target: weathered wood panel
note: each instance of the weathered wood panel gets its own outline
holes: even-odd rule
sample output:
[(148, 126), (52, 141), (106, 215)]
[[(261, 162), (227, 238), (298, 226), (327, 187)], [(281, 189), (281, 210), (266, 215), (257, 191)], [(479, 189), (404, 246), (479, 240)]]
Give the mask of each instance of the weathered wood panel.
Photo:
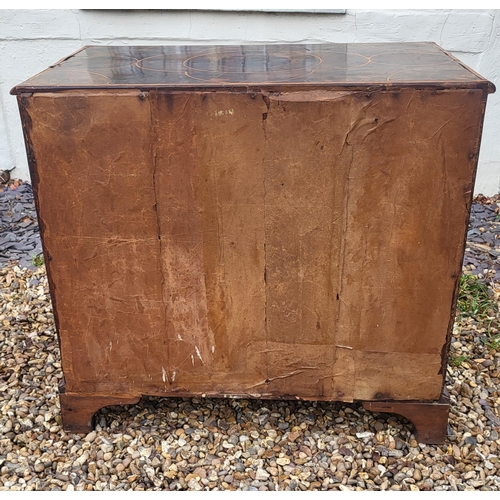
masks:
[(36, 161), (33, 178), (38, 200), (38, 207), (55, 311), (57, 316), (67, 391), (125, 393), (133, 387), (141, 387), (156, 375), (155, 383), (160, 384), (162, 372), (151, 374), (151, 366), (158, 366), (166, 356), (158, 231), (154, 207), (153, 166), (151, 159), (152, 140), (149, 104), (139, 98), (139, 92), (45, 94), (24, 99), (31, 126), (30, 135)]
[(61, 342), (67, 393), (138, 395), (225, 394), (351, 401), (355, 399), (437, 400), (443, 380), (441, 369), (462, 253), (485, 97), (483, 90), (424, 91), (412, 90), (367, 92), (301, 91), (284, 93), (178, 92), (153, 91), (67, 92), (23, 97), (22, 109), (37, 164), (32, 164)]
[[(441, 364), (452, 312), (453, 296), (460, 273), (472, 185), (478, 151), (484, 93), (480, 91), (423, 92), (416, 90), (355, 96), (353, 101), (356, 112), (351, 116), (346, 141), (351, 157), (345, 181), (345, 242), (340, 296), (339, 341), (362, 354), (357, 354), (354, 399), (373, 399), (381, 392), (386, 398), (419, 399), (438, 399), (444, 379)], [(410, 380), (423, 382), (410, 393), (406, 392)], [(388, 380), (391, 374), (398, 374), (399, 380)], [(376, 373), (377, 359), (384, 359)], [(371, 390), (367, 390), (366, 380), (370, 380)], [(365, 371), (370, 364), (370, 377)]]
[[(177, 388), (197, 392), (200, 382), (206, 390), (246, 392), (246, 386), (266, 369), (265, 360), (249, 365), (247, 352), (252, 342), (265, 338), (264, 233), (263, 133), (262, 122), (263, 102), (249, 96), (221, 92), (210, 94), (157, 94), (153, 99), (157, 131), (156, 162), (159, 224), (162, 237), (162, 260), (165, 268), (166, 312), (169, 324), (165, 333), (170, 346), (168, 364)], [(222, 376), (226, 373), (237, 377), (237, 383)]]
[(342, 247), (342, 217), (344, 210), (343, 182), (346, 162), (343, 157), (344, 135), (343, 129), (350, 113), (351, 99), (341, 92), (306, 92), (267, 96), (268, 108), (263, 126), (265, 130), (265, 173), (266, 195), (264, 208), (266, 235), (267, 321), (269, 392), (285, 395), (298, 387), (305, 398), (323, 397), (335, 399), (335, 386), (338, 379), (332, 375), (336, 349), (336, 334), (339, 303), (337, 299), (341, 269), (339, 259)]

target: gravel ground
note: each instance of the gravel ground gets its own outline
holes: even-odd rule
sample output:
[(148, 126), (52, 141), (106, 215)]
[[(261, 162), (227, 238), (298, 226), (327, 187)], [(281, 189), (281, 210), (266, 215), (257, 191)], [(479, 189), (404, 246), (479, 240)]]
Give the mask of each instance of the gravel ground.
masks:
[[(447, 384), (451, 399), (449, 434), (445, 444), (439, 446), (419, 444), (415, 439), (413, 426), (401, 417), (365, 411), (359, 404), (291, 402), (283, 401), (143, 398), (136, 406), (105, 408), (98, 413), (96, 430), (86, 435), (62, 432), (57, 388), (62, 372), (44, 266), (20, 267), (14, 262), (4, 265), (0, 273), (0, 490), (496, 490), (500, 490), (499, 433), (499, 370), (500, 348), (490, 341), (498, 332), (490, 325), (500, 322), (500, 315), (490, 310), (488, 323), (472, 318), (458, 319), (455, 325)], [(500, 296), (500, 286), (496, 281), (496, 200), (478, 198), (472, 219), (470, 239), (464, 270), (487, 282), (496, 302)]]
[(21, 267), (35, 268), (31, 259), (42, 252), (38, 223), (30, 184), (14, 181), (9, 183), (9, 188), (3, 188), (0, 184), (0, 268), (16, 259)]

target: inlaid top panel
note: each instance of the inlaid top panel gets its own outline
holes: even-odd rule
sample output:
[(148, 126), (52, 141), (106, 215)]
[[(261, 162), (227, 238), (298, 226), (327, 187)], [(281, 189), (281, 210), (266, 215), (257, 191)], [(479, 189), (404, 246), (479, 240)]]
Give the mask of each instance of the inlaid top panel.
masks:
[(349, 87), (375, 85), (395, 86), (416, 84), (445, 86), (479, 87), (489, 85), (491, 91), (495, 87), (433, 43), (384, 43), (380, 44), (310, 44), (187, 46), (87, 46), (13, 89), (12, 93), (31, 91), (47, 91), (57, 89), (177, 87), (201, 88), (275, 85), (286, 86), (314, 86)]

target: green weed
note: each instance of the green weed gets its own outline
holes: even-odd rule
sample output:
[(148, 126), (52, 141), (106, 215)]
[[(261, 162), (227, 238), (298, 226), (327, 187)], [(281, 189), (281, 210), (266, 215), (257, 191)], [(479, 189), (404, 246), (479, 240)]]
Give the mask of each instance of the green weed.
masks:
[(460, 279), (459, 294), (457, 304), (457, 309), (462, 317), (473, 317), (480, 320), (488, 317), (493, 312), (497, 311), (497, 305), (490, 295), (488, 287), (485, 283), (481, 283), (476, 276), (468, 275), (462, 275)]
[(469, 359), (468, 356), (469, 355), (459, 355), (461, 356), (454, 357), (451, 361), (454, 366), (459, 367), (465, 361)]
[(491, 326), (492, 322), (490, 321), (487, 328), (486, 336), (481, 339), (482, 342), (489, 351), (497, 350), (500, 346), (500, 334), (495, 328), (495, 334), (491, 330)]
[(40, 266), (44, 265), (44, 257), (42, 253), (35, 255), (32, 258), (32, 264), (36, 267), (42, 267)]

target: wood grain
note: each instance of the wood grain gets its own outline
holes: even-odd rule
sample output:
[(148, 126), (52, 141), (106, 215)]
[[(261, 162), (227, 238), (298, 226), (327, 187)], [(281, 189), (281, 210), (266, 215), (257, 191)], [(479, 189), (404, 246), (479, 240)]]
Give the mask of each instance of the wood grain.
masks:
[(416, 437), (419, 443), (434, 444), (440, 444), (444, 442), (447, 433), (449, 406), (449, 396), (445, 391), (439, 400), (432, 402), (394, 402), (372, 401), (363, 403), (364, 408), (371, 411), (386, 413), (395, 413), (403, 416), (412, 422), (415, 427)]
[(57, 317), (67, 392), (76, 395), (224, 395), (352, 401), (361, 400), (437, 401), (443, 382), (443, 358), (449, 337), (477, 159), (486, 92), (482, 90), (301, 91), (297, 92), (170, 92), (159, 89), (148, 91), (69, 91), (20, 97), (20, 103), (28, 145), (51, 287)]

